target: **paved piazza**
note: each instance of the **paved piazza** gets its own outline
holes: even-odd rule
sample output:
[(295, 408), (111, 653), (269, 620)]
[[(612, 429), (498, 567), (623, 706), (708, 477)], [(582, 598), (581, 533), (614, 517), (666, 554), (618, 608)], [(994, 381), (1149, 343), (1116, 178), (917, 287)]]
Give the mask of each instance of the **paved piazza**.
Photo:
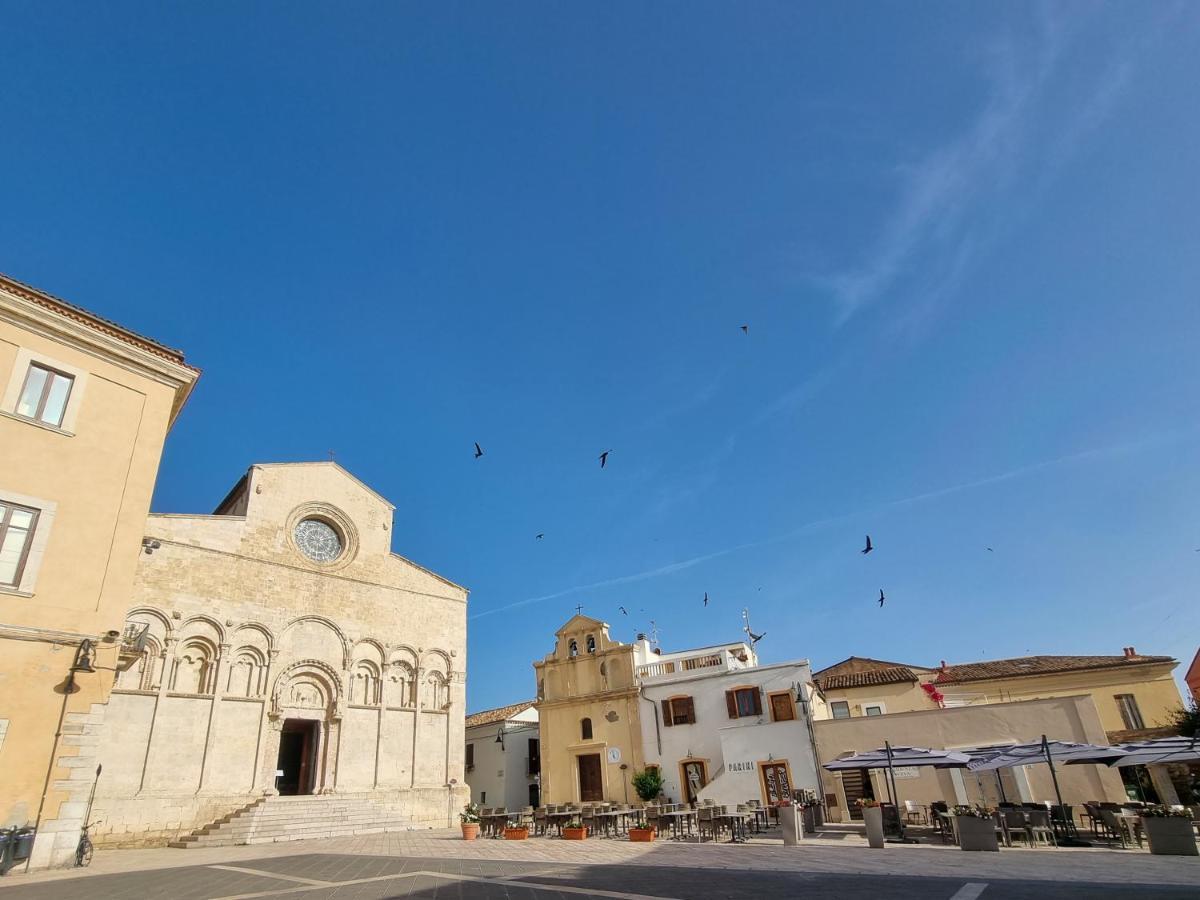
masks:
[(383, 900), (389, 898), (542, 900), (592, 898), (737, 898), (778, 897), (949, 900), (1156, 898), (1200, 898), (1200, 858), (1154, 857), (1145, 852), (1097, 850), (1005, 850), (998, 854), (965, 853), (950, 846), (892, 846), (872, 852), (856, 833), (830, 833), (793, 848), (765, 838), (742, 845), (659, 842), (651, 845), (596, 839), (578, 843), (551, 839), (462, 841), (455, 831), (381, 834), (313, 841), (191, 850), (154, 849), (97, 851), (91, 868), (9, 876), (0, 881), (0, 900), (47, 900), (79, 897), (100, 900), (248, 900), (273, 896), (301, 900)]

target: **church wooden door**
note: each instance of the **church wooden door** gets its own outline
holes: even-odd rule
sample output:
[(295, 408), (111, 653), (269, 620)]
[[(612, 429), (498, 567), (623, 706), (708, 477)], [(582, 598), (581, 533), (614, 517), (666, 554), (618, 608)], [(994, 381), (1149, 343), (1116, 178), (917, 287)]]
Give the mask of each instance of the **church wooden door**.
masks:
[(599, 754), (586, 754), (578, 757), (580, 792), (580, 798), (582, 802), (593, 802), (603, 800), (601, 758)]

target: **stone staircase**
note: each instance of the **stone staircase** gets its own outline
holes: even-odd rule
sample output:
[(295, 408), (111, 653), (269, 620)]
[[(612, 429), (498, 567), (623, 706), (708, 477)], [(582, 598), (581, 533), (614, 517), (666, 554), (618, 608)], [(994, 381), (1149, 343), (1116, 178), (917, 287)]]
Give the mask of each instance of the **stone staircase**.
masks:
[(414, 827), (412, 815), (397, 804), (366, 796), (326, 795), (276, 796), (262, 798), (178, 840), (170, 842), (168, 846), (182, 849), (253, 844), (407, 830)]

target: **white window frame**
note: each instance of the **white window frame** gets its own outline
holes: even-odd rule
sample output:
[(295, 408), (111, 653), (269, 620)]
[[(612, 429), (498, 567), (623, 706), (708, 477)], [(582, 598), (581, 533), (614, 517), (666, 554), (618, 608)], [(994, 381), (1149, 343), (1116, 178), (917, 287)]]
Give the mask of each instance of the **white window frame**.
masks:
[[(852, 711), (848, 700), (831, 700), (829, 703), (830, 715), (832, 719), (847, 719), (852, 717)], [(834, 708), (836, 704), (844, 704), (846, 711), (846, 716), (839, 716), (835, 713)]]
[(880, 710), (879, 715), (886, 715), (887, 713), (886, 705), (881, 701), (868, 701), (860, 704), (863, 716), (868, 718), (869, 714), (867, 711), (868, 707), (876, 707)]
[[(77, 366), (22, 347), (18, 349), (5, 391), (0, 400), (0, 414), (67, 436), (75, 436), (78, 416), (89, 378), (88, 371)], [(72, 378), (73, 382), (64, 411), (61, 424), (57, 425), (18, 414), (17, 409), (30, 369), (34, 365), (59, 372)]]
[(38, 514), (20, 581), (16, 586), (0, 585), (0, 594), (32, 597), (56, 514), (57, 504), (53, 501), (35, 497), (8, 490), (0, 483), (0, 501), (38, 510)]

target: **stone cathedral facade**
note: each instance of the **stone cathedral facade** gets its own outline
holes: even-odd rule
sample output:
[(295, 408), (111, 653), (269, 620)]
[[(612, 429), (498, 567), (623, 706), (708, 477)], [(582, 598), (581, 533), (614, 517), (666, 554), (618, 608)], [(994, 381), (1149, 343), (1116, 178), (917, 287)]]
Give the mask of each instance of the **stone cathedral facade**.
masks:
[(98, 758), (103, 765), (92, 818), (100, 821), (97, 843), (128, 846), (169, 842), (267, 795), (359, 796), (384, 805), (409, 828), (446, 827), (469, 798), (463, 770), (467, 590), (391, 552), (393, 506), (333, 462), (252, 466), (212, 515), (150, 515), (117, 677), (108, 705)]

